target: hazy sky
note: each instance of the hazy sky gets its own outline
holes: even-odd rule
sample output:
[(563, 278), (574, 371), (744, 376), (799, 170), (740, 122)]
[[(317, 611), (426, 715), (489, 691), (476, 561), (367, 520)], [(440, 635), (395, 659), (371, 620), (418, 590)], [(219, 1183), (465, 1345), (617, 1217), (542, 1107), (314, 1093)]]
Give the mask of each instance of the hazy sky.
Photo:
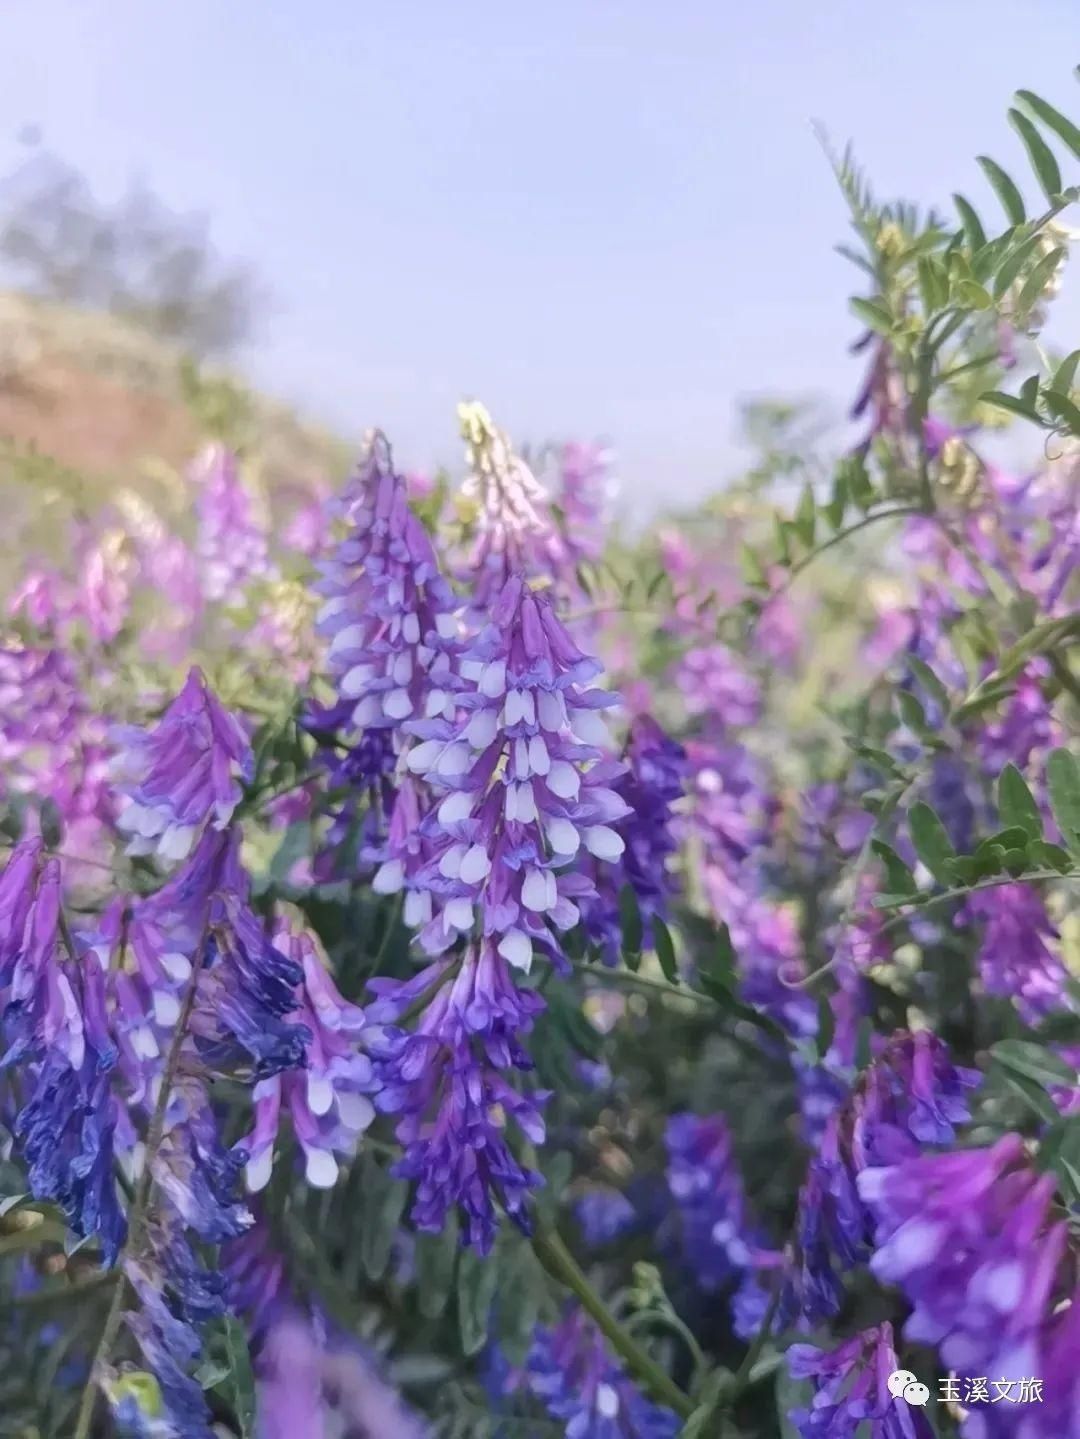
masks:
[(817, 117), (838, 144), (852, 138), (880, 193), (945, 204), (954, 188), (994, 209), (973, 157), (986, 150), (1020, 172), (1020, 146), (1004, 115), (1014, 88), (1036, 88), (1076, 117), (1080, 93), (1070, 71), (1080, 56), (1080, 5), (1061, 0), (559, 0), (534, 5), (457, 0), (182, 0), (4, 0), (0, 33), (0, 168), (17, 163), (19, 127), (36, 122), (47, 146), (79, 166), (103, 195), (141, 174), (176, 208), (209, 210), (221, 249), (256, 262), (278, 303), (249, 369), (262, 384), (353, 433), (380, 422), (407, 465), (458, 459), (453, 406), (462, 395), (480, 396), (519, 438), (606, 436), (616, 443), (627, 493), (637, 509), (706, 491), (738, 464), (733, 429), (738, 399), (755, 393), (820, 394), (840, 412), (858, 377), (845, 348), (856, 328), (844, 305), (856, 275), (830, 248), (845, 235), (845, 211), (808, 122)]

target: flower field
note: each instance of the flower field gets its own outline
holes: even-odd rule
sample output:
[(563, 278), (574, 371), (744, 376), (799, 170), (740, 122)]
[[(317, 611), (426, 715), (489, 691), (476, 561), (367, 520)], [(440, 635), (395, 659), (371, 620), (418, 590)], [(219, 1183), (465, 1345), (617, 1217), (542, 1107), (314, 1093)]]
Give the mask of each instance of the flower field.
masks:
[(754, 465), (693, 513), (665, 514), (639, 536), (614, 519), (616, 456), (585, 440), (528, 449), (475, 400), (458, 406), (459, 463), (435, 477), (402, 472), (388, 436), (369, 429), (347, 477), (265, 484), (250, 416), (226, 382), (190, 380), (203, 446), (155, 492), (122, 485), (92, 490), (43, 456), (8, 456), (14, 530), (0, 651), (0, 1434), (30, 1439), (362, 1439), (740, 1439), (1080, 1439), (1080, 660), (1080, 350), (1059, 354), (1044, 334), (1066, 261), (1080, 128), (1024, 90), (1009, 115), (1025, 156), (1022, 184), (981, 156), (995, 200), (940, 215), (878, 201), (848, 155), (834, 163), (852, 218), (853, 338), (865, 370), (845, 441), (828, 452), (793, 406), (758, 407)]

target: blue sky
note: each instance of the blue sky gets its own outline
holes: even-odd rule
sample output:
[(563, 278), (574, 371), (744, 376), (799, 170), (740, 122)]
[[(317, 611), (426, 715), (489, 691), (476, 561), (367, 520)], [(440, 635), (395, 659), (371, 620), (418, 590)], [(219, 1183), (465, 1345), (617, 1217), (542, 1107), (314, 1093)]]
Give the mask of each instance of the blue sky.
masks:
[(0, 63), (0, 167), (18, 162), (20, 126), (38, 123), (47, 146), (81, 167), (103, 195), (141, 174), (177, 209), (210, 211), (221, 249), (251, 258), (267, 278), (277, 304), (248, 369), (263, 385), (351, 433), (380, 422), (406, 465), (458, 459), (453, 406), (462, 395), (480, 396), (519, 438), (607, 436), (617, 446), (626, 495), (637, 512), (704, 493), (738, 467), (734, 417), (739, 399), (761, 393), (821, 395), (840, 413), (858, 375), (845, 347), (856, 329), (844, 306), (856, 276), (830, 247), (845, 235), (845, 211), (808, 122), (818, 118), (838, 144), (851, 138), (879, 193), (945, 204), (955, 188), (992, 207), (973, 155), (985, 150), (1020, 171), (1019, 143), (1004, 118), (1013, 89), (1026, 86), (1080, 115), (1080, 90), (1070, 72), (1080, 53), (1077, 0), (755, 0), (548, 0), (543, 6), (436, 0), (187, 0), (176, 6), (137, 0), (6, 0)]

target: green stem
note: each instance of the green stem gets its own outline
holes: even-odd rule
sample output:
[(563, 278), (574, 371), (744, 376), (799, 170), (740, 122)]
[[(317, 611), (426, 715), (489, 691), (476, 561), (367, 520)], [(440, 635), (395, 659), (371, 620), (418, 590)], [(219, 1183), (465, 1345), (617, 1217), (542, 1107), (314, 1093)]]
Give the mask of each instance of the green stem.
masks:
[(707, 1361), (701, 1347), (689, 1327), (674, 1311), (651, 1309), (638, 1312), (625, 1321), (625, 1330), (630, 1333), (649, 1324), (657, 1324), (666, 1328), (680, 1337), (685, 1343), (693, 1361), (696, 1371), (703, 1372), (707, 1367)]
[(905, 504), (874, 512), (838, 532), (790, 567), (783, 582), (763, 597), (763, 602), (767, 603), (785, 592), (799, 575), (822, 555), (868, 527), (882, 521), (909, 516), (921, 515), (926, 512), (922, 504)]
[(683, 1419), (688, 1419), (695, 1410), (693, 1402), (658, 1363), (646, 1352), (618, 1322), (590, 1284), (580, 1267), (557, 1233), (551, 1229), (533, 1234), (532, 1246), (540, 1262), (547, 1272), (572, 1292), (634, 1374), (653, 1395)]
[(122, 1321), (126, 1292), (125, 1263), (139, 1253), (154, 1186), (153, 1168), (164, 1137), (168, 1106), (179, 1069), (183, 1044), (195, 1002), (203, 957), (210, 926), (210, 907), (209, 903), (200, 938), (192, 960), (192, 969), (165, 1063), (157, 1100), (148, 1129), (142, 1170), (138, 1179), (128, 1217), (128, 1235), (117, 1265), (119, 1277), (82, 1394), (72, 1439), (89, 1439), (102, 1373), (109, 1361)]
[[(894, 914), (877, 932), (884, 933), (908, 920), (907, 906), (912, 906), (919, 912), (966, 897), (979, 891), (1016, 884), (1042, 883), (1055, 881), (1080, 879), (1080, 873), (1072, 871), (1063, 874), (1056, 870), (1039, 870), (1014, 876), (1010, 875), (995, 876), (968, 886), (960, 886), (927, 896), (913, 896), (900, 902), (895, 908), (906, 911)], [(879, 915), (883, 912), (879, 910), (875, 912)]]
[(691, 989), (673, 985), (666, 981), (653, 979), (627, 970), (595, 965), (582, 961), (576, 961), (573, 968), (579, 973), (593, 977), (602, 982), (614, 983), (680, 1000), (685, 1000), (703, 1007), (714, 1008), (716, 1003), (706, 995)]

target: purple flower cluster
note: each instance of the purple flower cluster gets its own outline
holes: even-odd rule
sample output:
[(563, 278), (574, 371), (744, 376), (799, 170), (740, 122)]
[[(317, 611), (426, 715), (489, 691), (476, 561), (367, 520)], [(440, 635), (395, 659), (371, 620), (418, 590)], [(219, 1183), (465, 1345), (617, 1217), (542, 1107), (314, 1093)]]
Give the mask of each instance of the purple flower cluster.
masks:
[(236, 455), (221, 445), (211, 445), (193, 467), (192, 478), (196, 487), (195, 506), (198, 524), (197, 554), (200, 566), (203, 593), (209, 601), (233, 605), (241, 603), (251, 579), (263, 577), (270, 572), (266, 528), (256, 517), (252, 499), (242, 480)]
[(965, 1374), (1043, 1377), (1046, 1402), (1015, 1410), (1013, 1420), (975, 1412), (964, 1430), (982, 1439), (1009, 1433), (1040, 1439), (1075, 1434), (1080, 1388), (1075, 1364), (1078, 1306), (1075, 1263), (1068, 1259), (1068, 1223), (1053, 1211), (1054, 1177), (1033, 1171), (1020, 1136), (1007, 1135), (991, 1147), (909, 1158), (864, 1170), (858, 1181), (860, 1196), (875, 1217), (873, 1271), (883, 1281), (900, 1287), (914, 1308), (903, 1332), (911, 1341), (937, 1346), (946, 1365)]
[(676, 881), (670, 867), (677, 847), (673, 807), (682, 798), (686, 756), (683, 747), (668, 737), (651, 717), (641, 714), (632, 721), (623, 756), (625, 771), (612, 785), (629, 810), (617, 827), (626, 849), (616, 861), (593, 867), (598, 900), (581, 904), (584, 923), (593, 942), (598, 945), (606, 961), (615, 964), (621, 951), (620, 893), (625, 885), (633, 891), (643, 923), (643, 942), (646, 948), (653, 945), (652, 919), (666, 920)]
[(290, 1069), (261, 1080), (254, 1089), (255, 1129), (243, 1145), (248, 1154), (247, 1184), (253, 1192), (265, 1187), (273, 1170), (275, 1144), (283, 1112), (289, 1116), (292, 1133), (305, 1156), (306, 1181), (315, 1188), (331, 1188), (340, 1174), (337, 1155), (351, 1157), (376, 1112), (369, 1095), (375, 1087), (372, 1059), (359, 1048), (367, 1021), (362, 1010), (341, 997), (309, 933), (294, 934), (284, 925), (277, 935), (277, 945), (303, 973), (296, 991), (295, 1017), (308, 1033), (305, 1070)]
[(406, 480), (394, 472), (388, 441), (379, 431), (369, 434), (360, 466), (338, 504), (349, 531), (325, 564), (318, 589), (324, 600), (317, 622), (318, 632), (329, 640), (328, 658), (336, 690), (349, 714), (346, 730), (388, 728), (398, 734), (405, 720), (454, 714), (454, 677), (451, 643), (457, 633), (454, 599), (440, 572), (428, 535), (408, 504)]
[(73, 1230), (82, 1237), (100, 1236), (105, 1255), (115, 1257), (126, 1231), (113, 1168), (117, 1114), (109, 1079), (118, 1057), (106, 1014), (105, 977), (96, 955), (68, 948), (61, 931), (61, 875), (58, 861), (45, 856), (40, 839), (30, 839), (16, 847), (0, 879), (0, 1065), (15, 1097), (14, 1136), (26, 1162), (33, 1194), (59, 1204)]
[(679, 1217), (681, 1253), (687, 1270), (705, 1293), (734, 1286), (733, 1311), (736, 1333), (742, 1338), (751, 1338), (765, 1317), (769, 1295), (764, 1273), (777, 1267), (782, 1257), (770, 1248), (750, 1214), (728, 1127), (722, 1116), (702, 1117), (678, 1113), (668, 1120), (666, 1133), (668, 1189)]
[(1069, 1006), (1065, 991), (1067, 970), (1052, 944), (1058, 937), (1039, 891), (1028, 885), (1009, 883), (972, 894), (965, 902), (963, 914), (968, 921), (982, 925), (978, 956), (980, 977), (987, 993), (1011, 999), (1027, 1023), (1036, 1024), (1052, 1012)]
[(599, 1330), (578, 1308), (569, 1305), (555, 1327), (537, 1329), (522, 1370), (508, 1369), (501, 1377), (501, 1394), (508, 1395), (522, 1390), (533, 1395), (552, 1418), (564, 1424), (568, 1439), (675, 1439), (681, 1423), (671, 1411), (647, 1400), (612, 1357)]
[(891, 1392), (888, 1386), (889, 1375), (902, 1368), (896, 1355), (891, 1324), (886, 1323), (861, 1331), (830, 1351), (803, 1344), (792, 1345), (786, 1353), (788, 1368), (793, 1378), (813, 1380), (815, 1392), (809, 1409), (794, 1410), (790, 1419), (803, 1439), (855, 1439), (856, 1434), (866, 1434), (869, 1439), (932, 1439), (934, 1431), (917, 1407)]
[(896, 1035), (857, 1081), (850, 1095), (827, 1123), (819, 1150), (813, 1157), (799, 1199), (795, 1241), (788, 1263), (780, 1309), (783, 1323), (824, 1319), (838, 1313), (844, 1293), (839, 1275), (862, 1261), (868, 1253), (872, 1222), (860, 1192), (859, 1175), (866, 1169), (918, 1155), (924, 1146), (949, 1144), (955, 1138), (955, 1126), (970, 1117), (965, 1091), (979, 1083), (979, 1074), (953, 1065), (944, 1042), (928, 1031)]
[(242, 795), (241, 782), (253, 779), (253, 760), (248, 740), (236, 719), (221, 706), (198, 669), (193, 667), (180, 693), (150, 733), (133, 726), (118, 728), (113, 736), (118, 750), (109, 770), (124, 800), (118, 819), (119, 827), (131, 836), (127, 852), (135, 854), (158, 853), (164, 860), (175, 861), (186, 858), (206, 822), (221, 831), (229, 824)]

